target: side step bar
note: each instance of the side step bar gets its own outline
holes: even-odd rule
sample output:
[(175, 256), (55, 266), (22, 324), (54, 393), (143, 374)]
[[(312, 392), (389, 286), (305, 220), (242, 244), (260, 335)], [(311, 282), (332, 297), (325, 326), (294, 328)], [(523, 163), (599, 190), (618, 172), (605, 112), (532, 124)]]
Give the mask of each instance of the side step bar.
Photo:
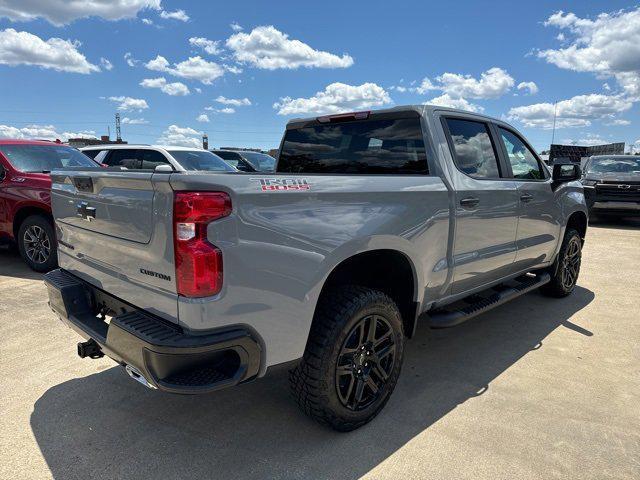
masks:
[[(484, 298), (477, 295), (472, 295), (473, 302), (457, 308), (444, 308), (435, 310), (428, 314), (428, 323), (431, 328), (446, 328), (455, 326), (477, 316), (522, 295), (538, 288), (550, 281), (550, 275), (544, 271), (536, 274), (528, 274), (518, 277), (514, 281), (515, 285), (511, 286), (506, 285), (495, 287), (495, 292)], [(459, 305), (459, 301), (452, 305)]]

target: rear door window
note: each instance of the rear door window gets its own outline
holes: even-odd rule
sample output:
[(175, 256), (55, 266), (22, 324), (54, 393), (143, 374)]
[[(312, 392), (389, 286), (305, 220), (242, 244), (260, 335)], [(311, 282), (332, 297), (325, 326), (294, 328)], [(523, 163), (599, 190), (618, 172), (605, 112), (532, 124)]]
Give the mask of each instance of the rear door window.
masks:
[(138, 156), (141, 162), (141, 168), (144, 169), (153, 170), (159, 165), (171, 165), (168, 159), (160, 152), (153, 150), (138, 150)]
[(124, 167), (128, 169), (141, 169), (141, 160), (138, 155), (138, 151), (135, 149), (114, 149), (109, 154), (103, 163), (109, 166), (118, 167)]
[(419, 116), (409, 118), (377, 119), (330, 124), (320, 124), (287, 130), (276, 170), (285, 173), (337, 173), (360, 174), (426, 174), (428, 170), (424, 141)]
[(459, 170), (471, 177), (481, 179), (499, 178), (500, 174), (496, 152), (491, 139), (488, 125), (483, 122), (454, 118), (447, 118), (446, 121), (454, 151), (454, 160)]

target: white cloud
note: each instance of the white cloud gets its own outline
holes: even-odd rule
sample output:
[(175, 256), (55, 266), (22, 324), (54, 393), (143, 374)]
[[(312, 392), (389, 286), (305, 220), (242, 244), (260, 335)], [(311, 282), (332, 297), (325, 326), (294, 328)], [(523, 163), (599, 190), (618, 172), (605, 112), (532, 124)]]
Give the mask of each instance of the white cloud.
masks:
[(343, 68), (350, 67), (353, 63), (353, 58), (346, 54), (340, 56), (327, 52), (316, 50), (301, 41), (289, 39), (288, 35), (271, 26), (261, 26), (255, 28), (249, 33), (237, 32), (227, 39), (226, 45), (233, 53), (234, 57), (238, 62), (247, 63), (258, 68), (271, 70), (280, 69), (296, 69), (300, 67), (335, 68)]
[(202, 89), (198, 87), (195, 87), (194, 89), (197, 93), (201, 93), (202, 91)]
[(422, 84), (415, 89), (418, 93), (423, 94), (432, 90), (439, 90), (453, 98), (495, 99), (501, 97), (506, 93), (514, 86), (515, 82), (512, 76), (502, 69), (497, 67), (493, 67), (486, 71), (482, 72), (479, 79), (474, 78), (469, 75), (465, 75), (447, 72), (435, 78), (435, 83), (428, 78), (423, 79)]
[(59, 71), (87, 74), (100, 71), (100, 67), (87, 61), (86, 57), (77, 50), (81, 44), (77, 41), (64, 40), (60, 38), (51, 38), (45, 41), (37, 36), (25, 31), (20, 32), (10, 28), (0, 31), (0, 63), (12, 66), (21, 65), (32, 65)]
[(141, 20), (143, 24), (148, 25), (154, 25), (153, 21), (147, 18), (142, 18)]
[[(557, 103), (557, 111), (556, 128), (582, 127), (590, 125), (593, 120), (612, 119), (621, 112), (628, 110), (633, 106), (633, 102), (624, 97), (617, 95), (590, 94), (575, 96)], [(525, 126), (547, 129), (553, 128), (554, 104), (549, 102), (511, 108), (508, 113), (509, 119), (521, 121)]]
[(517, 85), (517, 89), (520, 90), (526, 90), (529, 95), (534, 95), (538, 93), (539, 89), (535, 82), (531, 81), (527, 82), (521, 82)]
[(278, 114), (282, 115), (303, 114), (323, 114), (364, 109), (391, 103), (391, 99), (386, 91), (375, 83), (367, 83), (357, 86), (353, 86), (337, 82), (329, 85), (322, 91), (309, 98), (298, 98), (294, 99), (289, 97), (280, 98), (279, 102), (274, 103), (273, 107), (278, 110)]
[(189, 21), (190, 17), (188, 16), (184, 10), (180, 9), (175, 11), (171, 12), (163, 10), (160, 13), (160, 17), (164, 19), (172, 19), (180, 21), (185, 22)]
[(242, 68), (238, 67), (239, 66), (224, 64), (223, 66), (225, 70), (230, 72), (231, 73), (235, 74), (239, 74), (243, 72)]
[(563, 139), (562, 142), (564, 144), (571, 145), (590, 146), (606, 144), (611, 143), (611, 142), (604, 139), (597, 134), (591, 133), (587, 133), (586, 136), (576, 140), (572, 139)]
[(147, 9), (152, 9), (156, 10), (160, 8), (160, 0), (48, 0), (44, 1), (22, 0), (1, 0), (0, 5), (0, 17), (6, 17), (14, 21), (28, 21), (38, 18), (42, 18), (57, 26), (64, 25), (81, 18), (94, 17), (100, 17), (107, 20), (118, 20), (128, 18), (135, 18), (140, 11)]
[(605, 122), (606, 125), (611, 126), (626, 126), (631, 124), (632, 123), (628, 120), (624, 119), (615, 119), (609, 122)]
[(180, 82), (168, 83), (164, 77), (158, 77), (160, 78), (148, 79), (144, 79), (140, 82), (140, 86), (144, 88), (158, 88), (163, 92), (171, 96), (183, 96), (191, 94), (188, 88), (185, 84)]
[(201, 122), (207, 123), (210, 121), (208, 115), (203, 113), (204, 114), (200, 114), (196, 119), (196, 121)]
[(131, 67), (132, 67), (136, 66), (139, 62), (139, 60), (135, 59), (130, 52), (127, 52), (124, 54), (124, 58), (127, 64)]
[(234, 32), (238, 32), (243, 30), (243, 27), (241, 26), (236, 22), (232, 22), (230, 25), (230, 27)]
[(162, 134), (157, 141), (158, 144), (179, 146), (183, 146), (201, 148), (202, 144), (201, 132), (200, 132), (188, 127), (180, 127), (176, 125), (170, 125)]
[(202, 49), (207, 53), (211, 55), (217, 55), (221, 53), (221, 49), (219, 47), (219, 41), (215, 41), (202, 37), (189, 37), (189, 43), (193, 46), (198, 47)]
[(247, 98), (234, 99), (232, 98), (227, 98), (223, 96), (219, 96), (214, 100), (217, 102), (225, 105), (240, 106), (248, 106), (252, 105), (251, 101)]
[(148, 109), (149, 107), (145, 99), (139, 99), (126, 96), (113, 96), (108, 98), (108, 100), (118, 104), (117, 109), (123, 111), (140, 111), (144, 109)]
[(391, 86), (389, 89), (393, 91), (398, 91), (396, 92), (404, 93), (408, 91), (409, 90), (407, 87), (401, 86)]
[(220, 109), (210, 106), (206, 107), (205, 106), (205, 110), (215, 113), (230, 114), (231, 114), (235, 113), (235, 109), (230, 107), (227, 107)]
[(474, 112), (481, 112), (484, 110), (481, 106), (471, 103), (465, 99), (460, 97), (455, 98), (450, 96), (447, 92), (444, 94), (427, 101), (427, 104), (459, 109)]
[(125, 117), (121, 120), (123, 124), (138, 125), (148, 124), (150, 122), (149, 121), (143, 118), (133, 118)]
[(622, 10), (612, 13), (602, 13), (594, 19), (581, 18), (572, 13), (556, 12), (547, 19), (545, 25), (559, 28), (571, 38), (569, 45), (563, 48), (542, 50), (537, 52), (537, 56), (560, 68), (583, 72), (592, 72), (601, 77), (615, 77), (625, 94), (634, 97), (635, 101), (640, 100), (640, 7), (630, 10)]
[(210, 85), (216, 79), (224, 75), (224, 68), (217, 63), (204, 60), (200, 56), (190, 57), (186, 60), (179, 63), (174, 63), (173, 68), (164, 56), (158, 55), (155, 59), (151, 60), (144, 65), (149, 70), (165, 72), (175, 76), (192, 80), (197, 80), (204, 84)]
[(78, 132), (59, 132), (55, 126), (51, 125), (42, 125), (32, 124), (21, 128), (7, 125), (0, 125), (0, 138), (29, 139), (55, 140), (68, 141), (69, 138), (95, 138), (95, 131), (86, 130)]
[(107, 59), (103, 57), (101, 57), (100, 60), (100, 64), (104, 69), (109, 71), (113, 69), (113, 64)]

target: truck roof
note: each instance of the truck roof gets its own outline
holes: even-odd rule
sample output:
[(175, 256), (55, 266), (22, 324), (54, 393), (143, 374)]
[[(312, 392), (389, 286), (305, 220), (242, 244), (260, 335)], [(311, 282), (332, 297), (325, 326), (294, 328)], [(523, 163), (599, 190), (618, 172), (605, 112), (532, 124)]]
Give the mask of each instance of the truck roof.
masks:
[[(405, 105), (384, 109), (369, 110), (370, 113), (375, 114), (395, 113), (412, 111), (423, 115), (428, 114), (434, 111), (445, 111), (455, 113), (460, 113), (469, 115), (473, 115), (477, 117), (482, 117), (488, 120), (502, 122), (501, 120), (496, 118), (487, 116), (482, 114), (465, 110), (435, 105), (423, 104), (414, 104), (412, 105)], [(335, 114), (326, 114), (313, 117), (297, 118), (292, 119), (287, 122), (287, 125), (316, 121), (318, 117), (331, 116)], [(352, 113), (350, 112), (341, 112), (334, 115), (339, 115), (345, 113)]]
[(117, 145), (113, 144), (105, 144), (103, 145), (94, 145), (80, 148), (81, 151), (88, 150), (98, 150), (121, 149), (141, 148), (146, 149), (158, 149), (178, 151), (201, 151), (204, 149), (197, 147), (190, 147), (173, 145), (160, 145), (138, 144), (121, 144)]

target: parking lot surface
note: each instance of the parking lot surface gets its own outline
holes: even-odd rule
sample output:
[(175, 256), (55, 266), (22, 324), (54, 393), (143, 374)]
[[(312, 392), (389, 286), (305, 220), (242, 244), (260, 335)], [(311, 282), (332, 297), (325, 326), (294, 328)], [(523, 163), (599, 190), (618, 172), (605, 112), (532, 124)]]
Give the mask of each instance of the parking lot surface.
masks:
[(583, 479), (640, 478), (640, 222), (597, 223), (589, 228), (578, 286), (571, 297), (559, 300), (546, 298), (537, 293), (531, 293), (453, 329), (432, 333), (423, 327), (408, 345), (401, 379), (388, 405), (372, 423), (350, 434), (339, 434), (317, 425), (298, 411), (288, 394), (286, 368), (276, 368), (259, 381), (205, 396), (176, 396), (146, 390), (109, 359), (82, 360), (74, 353), (79, 337), (59, 322), (48, 307), (41, 276), (30, 271), (13, 251), (0, 250), (0, 452), (0, 478), (137, 478), (347, 478), (480, 478)]

